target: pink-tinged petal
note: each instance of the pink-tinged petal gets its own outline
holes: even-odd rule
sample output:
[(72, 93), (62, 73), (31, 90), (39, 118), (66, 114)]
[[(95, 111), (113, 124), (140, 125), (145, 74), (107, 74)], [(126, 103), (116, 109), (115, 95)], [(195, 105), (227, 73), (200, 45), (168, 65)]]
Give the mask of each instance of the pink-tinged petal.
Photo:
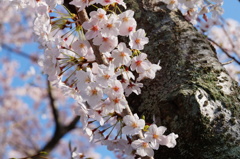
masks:
[(137, 149), (136, 154), (137, 154), (143, 157), (147, 155), (146, 151), (143, 149)]
[(139, 119), (138, 115), (135, 113), (134, 116), (135, 119)]
[(152, 148), (146, 148), (145, 151), (147, 155), (147, 156), (151, 157), (154, 156), (154, 152)]
[(124, 126), (122, 129), (122, 133), (125, 134), (129, 134), (132, 130), (133, 128), (130, 126)]
[(140, 146), (141, 148), (141, 146), (143, 142), (142, 140), (137, 140), (133, 141), (131, 145), (134, 149), (138, 149)]
[(145, 53), (141, 53), (139, 56), (139, 57), (141, 60), (145, 60), (147, 58), (147, 54)]
[(143, 29), (139, 29), (137, 32), (138, 37), (139, 36), (143, 36), (144, 38), (145, 34), (145, 31)]
[(133, 122), (134, 120), (133, 116), (129, 115), (128, 115), (123, 118), (123, 122), (127, 125), (128, 125), (132, 124), (132, 120)]
[(156, 133), (157, 131), (157, 125), (156, 124), (152, 124), (149, 128), (149, 132), (152, 133)]
[(160, 149), (159, 148), (159, 142), (158, 144), (157, 140), (152, 140), (154, 141), (150, 141), (152, 142), (150, 143), (152, 148), (156, 150)]
[(145, 121), (142, 119), (141, 118), (138, 122), (138, 124), (139, 128), (143, 129), (145, 125)]
[(176, 146), (177, 142), (176, 144), (176, 138), (177, 140), (178, 136), (179, 135), (172, 133), (167, 136), (168, 140), (168, 143), (165, 145), (169, 148), (172, 148)]
[(161, 127), (158, 127), (158, 134), (164, 134), (164, 133), (167, 129), (167, 128), (163, 126), (159, 126)]

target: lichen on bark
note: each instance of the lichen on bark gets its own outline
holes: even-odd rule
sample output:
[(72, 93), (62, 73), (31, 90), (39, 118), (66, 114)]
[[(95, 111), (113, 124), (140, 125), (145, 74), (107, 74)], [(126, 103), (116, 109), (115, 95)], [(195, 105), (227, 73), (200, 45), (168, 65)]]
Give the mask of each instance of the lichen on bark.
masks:
[(157, 116), (157, 125), (162, 125), (167, 127), (169, 131), (179, 134), (178, 145), (172, 149), (161, 147), (155, 154), (156, 159), (160, 158), (185, 159), (193, 158), (200, 159), (224, 159), (228, 158), (235, 159), (240, 158), (240, 101), (238, 84), (230, 78), (226, 71), (219, 62), (216, 56), (216, 52), (205, 36), (200, 33), (188, 22), (184, 18), (182, 14), (178, 11), (169, 11), (164, 4), (155, 0), (126, 0), (129, 9), (135, 10), (135, 17), (138, 23), (138, 28), (144, 28), (150, 40), (149, 44), (145, 47), (144, 52), (146, 52), (151, 62), (156, 63), (161, 60), (162, 70), (158, 72), (154, 80), (144, 80), (144, 87), (140, 96), (131, 95), (128, 99), (129, 103), (132, 107), (133, 111), (141, 113), (147, 117), (147, 121), (151, 122), (152, 116)]

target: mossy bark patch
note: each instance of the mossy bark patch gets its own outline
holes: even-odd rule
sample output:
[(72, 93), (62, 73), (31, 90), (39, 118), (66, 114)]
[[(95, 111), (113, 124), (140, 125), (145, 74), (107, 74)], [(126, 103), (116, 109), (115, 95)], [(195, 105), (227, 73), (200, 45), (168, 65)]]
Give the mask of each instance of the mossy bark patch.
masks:
[(155, 159), (173, 158), (171, 159), (187, 159), (191, 158), (198, 159), (224, 159), (228, 158), (235, 159), (240, 158), (240, 111), (239, 88), (236, 82), (232, 80), (217, 59), (215, 50), (204, 35), (200, 34), (189, 22), (187, 22), (179, 11), (169, 11), (164, 4), (153, 0), (126, 0), (129, 8), (135, 11), (138, 28), (144, 28), (150, 40), (149, 44), (145, 48), (143, 52), (146, 52), (151, 62), (156, 63), (161, 59), (162, 70), (158, 72), (154, 80), (144, 80), (144, 87), (140, 96), (131, 95), (128, 99), (130, 105), (134, 111), (146, 115), (148, 122), (152, 122), (152, 115), (157, 116), (157, 125), (162, 125), (167, 127), (169, 132), (174, 132), (179, 134), (178, 145), (172, 149), (162, 147), (156, 152)]

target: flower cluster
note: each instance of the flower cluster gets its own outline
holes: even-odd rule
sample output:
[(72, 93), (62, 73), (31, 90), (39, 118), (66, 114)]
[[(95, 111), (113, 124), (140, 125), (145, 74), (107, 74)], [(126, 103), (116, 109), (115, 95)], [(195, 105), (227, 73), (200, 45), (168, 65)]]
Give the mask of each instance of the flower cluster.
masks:
[[(147, 54), (143, 52), (144, 47), (149, 41), (143, 29), (137, 29), (137, 23), (134, 17), (134, 11), (128, 10), (122, 12), (119, 6), (126, 8), (126, 4), (121, 0), (94, 0), (88, 1), (74, 0), (70, 3), (76, 6), (80, 13), (78, 16), (68, 11), (58, 11), (62, 8), (55, 8), (58, 4), (62, 4), (62, 0), (57, 0), (49, 2), (43, 0), (41, 1), (32, 1), (29, 3), (22, 1), (21, 6), (30, 5), (36, 9), (36, 17), (34, 23), (34, 32), (36, 36), (36, 40), (41, 44), (44, 49), (44, 55), (39, 63), (42, 67), (44, 72), (48, 77), (52, 84), (63, 90), (65, 94), (72, 97), (77, 101), (79, 105), (75, 110), (76, 114), (81, 116), (81, 121), (83, 129), (90, 137), (91, 141), (97, 141), (108, 146), (108, 150), (121, 150), (131, 158), (135, 158), (136, 155), (143, 156), (153, 156), (153, 149), (158, 149), (159, 145), (164, 145), (168, 147), (174, 147), (178, 136), (173, 133), (167, 136), (162, 134), (166, 131), (166, 127), (158, 127), (153, 123), (143, 136), (143, 132), (147, 127), (144, 120), (139, 118), (136, 114), (132, 115), (131, 112), (125, 113), (129, 108), (128, 103), (126, 99), (131, 93), (140, 94), (143, 84), (139, 82), (145, 78), (154, 79), (157, 71), (162, 68), (158, 64), (152, 64), (147, 58)], [(89, 13), (90, 17), (84, 13), (84, 9), (90, 5), (94, 5), (97, 9)], [(135, 140), (131, 137), (135, 135), (139, 135), (139, 139)]]
[[(215, 42), (213, 44), (219, 52), (218, 51), (218, 56), (219, 60), (223, 63), (229, 74), (232, 78), (238, 82), (239, 82), (239, 69), (235, 63), (234, 62), (234, 61), (239, 63), (240, 51), (239, 52), (240, 46), (240, 35), (238, 31), (236, 30), (239, 30), (240, 26), (239, 22), (236, 21), (232, 19), (226, 19), (228, 20), (223, 20), (224, 24), (219, 27), (216, 26), (210, 29), (208, 35), (211, 40)], [(229, 55), (236, 58), (234, 59), (229, 57)], [(227, 56), (225, 52), (229, 53), (228, 54)]]
[[(209, 13), (211, 13), (213, 19), (215, 20), (219, 18), (219, 16), (223, 14), (223, 8), (221, 7), (223, 4), (223, 0), (207, 0), (209, 1), (201, 0), (160, 0), (167, 4), (167, 8), (171, 10), (178, 8), (179, 9), (183, 12), (186, 18), (193, 23), (196, 24), (197, 21), (199, 16), (203, 16), (203, 20), (204, 18), (208, 22), (206, 14)], [(209, 25), (213, 24), (210, 21)]]

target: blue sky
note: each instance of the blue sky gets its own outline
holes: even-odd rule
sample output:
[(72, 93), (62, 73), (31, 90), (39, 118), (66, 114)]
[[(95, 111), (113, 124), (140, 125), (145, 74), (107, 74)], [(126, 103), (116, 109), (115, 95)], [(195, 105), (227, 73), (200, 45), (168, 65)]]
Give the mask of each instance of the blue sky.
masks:
[(224, 0), (223, 9), (224, 7), (224, 13), (223, 17), (226, 18), (230, 18), (234, 19), (238, 21), (240, 21), (240, 2), (237, 0)]

